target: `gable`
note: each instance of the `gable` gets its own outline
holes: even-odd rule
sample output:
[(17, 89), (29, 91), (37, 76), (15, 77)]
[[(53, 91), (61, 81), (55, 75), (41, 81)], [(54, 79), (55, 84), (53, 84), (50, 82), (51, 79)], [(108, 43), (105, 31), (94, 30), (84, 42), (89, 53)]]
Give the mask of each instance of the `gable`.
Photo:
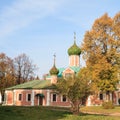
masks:
[(74, 70), (73, 70), (69, 67), (67, 68), (63, 71), (63, 74), (65, 74), (69, 73), (74, 74)]

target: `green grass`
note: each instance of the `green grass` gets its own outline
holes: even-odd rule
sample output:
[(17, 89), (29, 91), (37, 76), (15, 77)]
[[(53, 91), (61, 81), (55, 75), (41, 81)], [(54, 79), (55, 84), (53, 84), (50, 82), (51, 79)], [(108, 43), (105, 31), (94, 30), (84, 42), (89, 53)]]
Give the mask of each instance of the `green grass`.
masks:
[(69, 113), (65, 111), (51, 110), (50, 108), (40, 107), (23, 107), (7, 106), (0, 106), (0, 120), (55, 120), (60, 119), (64, 117), (65, 117), (66, 114), (70, 114)]
[(88, 106), (90, 107), (87, 106), (85, 107), (81, 107), (80, 111), (81, 110), (83, 112), (91, 112), (96, 113), (107, 114), (120, 113), (120, 106), (117, 106), (113, 109), (103, 109), (103, 107), (101, 106)]
[[(61, 109), (54, 107), (23, 107), (7, 106), (0, 106), (0, 120), (119, 120), (120, 118), (120, 117), (111, 116), (97, 115), (81, 114), (79, 116), (73, 115), (67, 110), (69, 109), (64, 109), (64, 111), (62, 107)], [(99, 109), (98, 107), (97, 109)], [(119, 109), (120, 111), (120, 108)]]

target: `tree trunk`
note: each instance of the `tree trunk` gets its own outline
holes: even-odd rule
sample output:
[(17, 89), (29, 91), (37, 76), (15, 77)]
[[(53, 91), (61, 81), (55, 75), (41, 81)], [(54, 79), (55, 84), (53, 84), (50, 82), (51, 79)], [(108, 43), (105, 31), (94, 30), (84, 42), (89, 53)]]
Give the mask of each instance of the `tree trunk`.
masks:
[(78, 101), (74, 101), (76, 102), (72, 102), (71, 107), (71, 112), (75, 115), (79, 115), (79, 114), (80, 110), (79, 112), (80, 106), (79, 108), (80, 102)]

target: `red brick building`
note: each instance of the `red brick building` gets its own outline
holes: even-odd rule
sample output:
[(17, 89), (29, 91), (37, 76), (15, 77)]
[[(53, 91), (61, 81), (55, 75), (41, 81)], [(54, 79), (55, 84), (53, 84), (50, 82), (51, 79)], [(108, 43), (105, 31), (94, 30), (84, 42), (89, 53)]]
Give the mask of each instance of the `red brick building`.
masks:
[[(70, 102), (65, 95), (61, 95), (56, 92), (54, 86), (54, 85), (57, 81), (57, 78), (60, 77), (68, 77), (78, 73), (80, 69), (80, 56), (81, 52), (80, 48), (76, 45), (76, 39), (74, 35), (74, 44), (68, 49), (69, 61), (69, 66), (66, 68), (61, 68), (57, 69), (55, 65), (55, 55), (54, 58), (54, 62), (53, 66), (50, 70), (50, 74), (46, 76), (45, 75), (45, 80), (35, 80), (11, 87), (6, 89), (5, 92), (5, 98), (4, 105), (8, 105), (25, 106), (37, 106), (41, 105), (46, 106), (70, 106)], [(100, 92), (97, 96), (91, 95), (88, 98), (86, 102), (87, 107), (88, 106), (93, 105), (99, 105), (103, 102), (102, 101), (106, 99), (106, 95), (101, 93)], [(118, 99), (120, 99), (120, 86), (118, 86), (118, 91), (117, 91), (112, 94), (110, 94), (110, 99), (114, 101), (114, 103), (118, 105)]]

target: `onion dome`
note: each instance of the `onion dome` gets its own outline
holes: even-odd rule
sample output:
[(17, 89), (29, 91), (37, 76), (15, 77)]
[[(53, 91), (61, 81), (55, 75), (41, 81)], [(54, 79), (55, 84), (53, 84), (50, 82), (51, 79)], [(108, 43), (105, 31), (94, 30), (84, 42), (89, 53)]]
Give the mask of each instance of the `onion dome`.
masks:
[(50, 70), (49, 73), (50, 71), (50, 75), (56, 75), (60, 72), (59, 71), (56, 67), (55, 64)]
[(50, 72), (50, 75), (57, 75), (59, 72), (60, 71), (56, 68), (55, 63), (55, 59), (56, 55), (54, 55), (54, 64), (52, 68), (51, 68), (49, 72)]
[(68, 50), (68, 54), (71, 55), (80, 55), (81, 53), (81, 49), (76, 45), (76, 41), (75, 38), (76, 40), (75, 34), (74, 32), (74, 43)]

